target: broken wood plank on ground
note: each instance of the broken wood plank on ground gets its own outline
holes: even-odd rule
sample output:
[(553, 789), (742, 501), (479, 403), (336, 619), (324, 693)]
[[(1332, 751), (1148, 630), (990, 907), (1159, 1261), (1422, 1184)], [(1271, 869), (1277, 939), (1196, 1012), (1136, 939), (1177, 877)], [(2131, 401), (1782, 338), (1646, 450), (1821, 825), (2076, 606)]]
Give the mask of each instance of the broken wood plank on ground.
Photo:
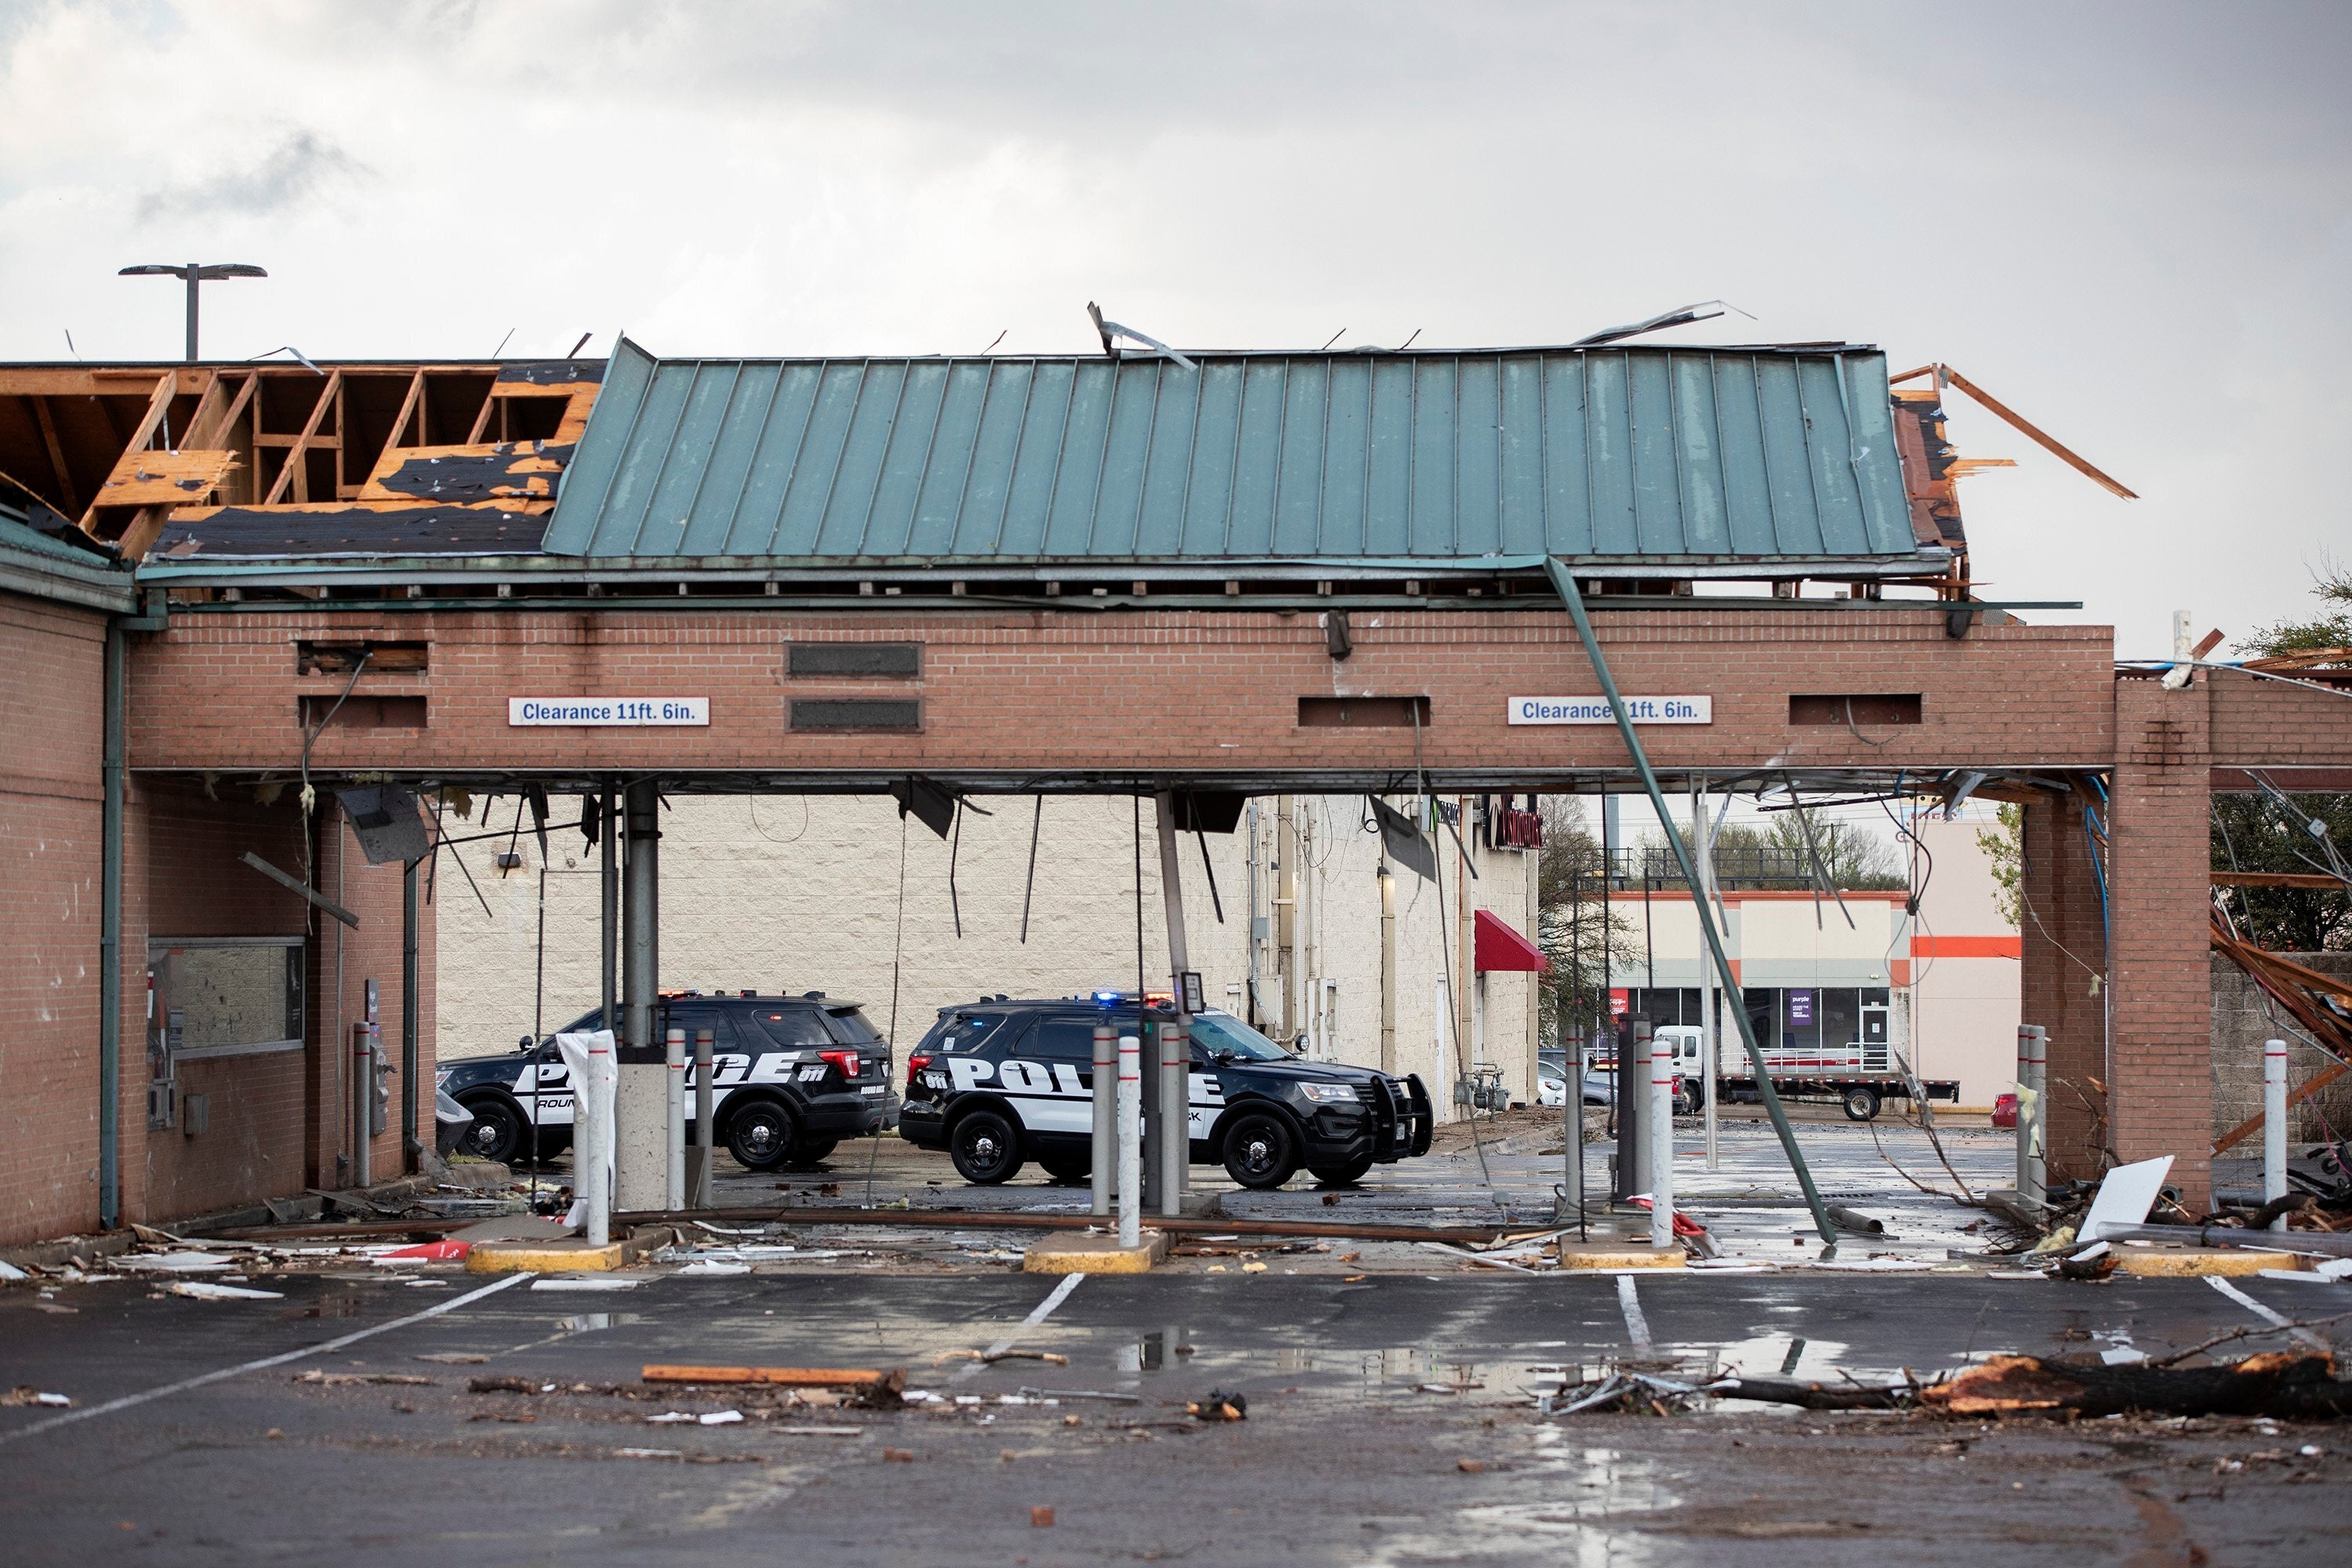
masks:
[(894, 1395), (905, 1387), (905, 1369), (848, 1369), (649, 1364), (642, 1367), (641, 1379), (648, 1383), (675, 1384), (758, 1384), (784, 1387), (843, 1389), (856, 1392), (887, 1392)]

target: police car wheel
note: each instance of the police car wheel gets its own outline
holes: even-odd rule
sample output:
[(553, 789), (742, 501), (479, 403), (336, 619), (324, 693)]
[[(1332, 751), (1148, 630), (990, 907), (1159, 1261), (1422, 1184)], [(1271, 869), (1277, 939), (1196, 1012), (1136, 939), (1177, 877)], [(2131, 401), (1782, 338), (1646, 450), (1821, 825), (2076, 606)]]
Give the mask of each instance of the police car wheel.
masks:
[(513, 1107), (493, 1094), (461, 1103), (475, 1118), (462, 1137), (462, 1151), (468, 1154), (493, 1163), (512, 1163), (526, 1152), (528, 1129)]
[(973, 1184), (1001, 1184), (1019, 1171), (1023, 1161), (1018, 1132), (1007, 1119), (996, 1111), (978, 1110), (959, 1120), (950, 1136), (950, 1155), (959, 1173)]
[(1255, 1112), (1241, 1117), (1228, 1129), (1223, 1144), (1223, 1163), (1231, 1178), (1243, 1186), (1256, 1189), (1279, 1188), (1294, 1175), (1298, 1166), (1289, 1127), (1271, 1113)]
[(805, 1140), (794, 1147), (788, 1163), (793, 1168), (799, 1169), (813, 1167), (831, 1154), (837, 1145), (838, 1140), (835, 1139)]
[(1060, 1155), (1040, 1155), (1039, 1163), (1048, 1174), (1057, 1182), (1067, 1184), (1086, 1183), (1090, 1179), (1092, 1172), (1091, 1154), (1081, 1157)]
[(1881, 1099), (1875, 1091), (1867, 1088), (1854, 1088), (1845, 1093), (1843, 1100), (1843, 1112), (1848, 1120), (1858, 1122), (1866, 1122), (1875, 1119), (1881, 1110)]
[(773, 1101), (762, 1100), (747, 1107), (730, 1119), (725, 1138), (730, 1153), (747, 1169), (762, 1171), (774, 1169), (795, 1155), (796, 1127), (789, 1110)]
[(1334, 1186), (1350, 1185), (1359, 1182), (1368, 1173), (1373, 1163), (1371, 1156), (1366, 1155), (1339, 1165), (1317, 1165), (1308, 1167), (1319, 1184)]

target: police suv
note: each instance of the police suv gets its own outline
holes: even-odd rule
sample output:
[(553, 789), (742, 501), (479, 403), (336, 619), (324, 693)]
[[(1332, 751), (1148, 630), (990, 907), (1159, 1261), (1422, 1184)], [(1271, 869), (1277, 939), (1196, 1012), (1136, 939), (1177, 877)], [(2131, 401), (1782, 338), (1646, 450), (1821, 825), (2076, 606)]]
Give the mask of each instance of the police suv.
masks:
[[(688, 1037), (687, 1117), (690, 1132), (694, 1115), (693, 1039), (702, 1028), (713, 1031), (714, 1141), (752, 1171), (806, 1165), (825, 1158), (839, 1142), (887, 1128), (893, 1113), (890, 1048), (855, 1004), (830, 1000), (820, 991), (793, 996), (685, 992), (663, 994), (656, 1007), (656, 1038), (681, 1028)], [(573, 1118), (572, 1085), (551, 1036), (534, 1046), (526, 1036), (517, 1052), (443, 1061), (436, 1077), (440, 1088), (475, 1116), (464, 1138), (466, 1152), (505, 1163), (534, 1152), (544, 1158), (570, 1144)], [(569, 1024), (563, 1033), (604, 1027), (601, 1007)]]
[[(948, 1150), (960, 1173), (975, 1184), (1003, 1184), (1032, 1158), (1058, 1180), (1084, 1180), (1092, 1167), (1093, 1038), (1097, 1022), (1108, 1019), (1116, 1034), (1136, 1034), (1139, 1012), (1133, 994), (1102, 993), (1091, 997), (1020, 1001), (1003, 998), (942, 1009), (936, 1024), (911, 1053), (898, 1131), (911, 1144)], [(1426, 1153), (1433, 1131), (1433, 1108), (1421, 1079), (1295, 1057), (1233, 1015), (1213, 1009), (1192, 1017), (1189, 1104), (1190, 1159), (1194, 1163), (1222, 1163), (1234, 1181), (1249, 1188), (1278, 1188), (1303, 1166), (1328, 1184), (1356, 1182), (1373, 1165)], [(1175, 1015), (1155, 998), (1150, 1016), (1155, 1026)]]

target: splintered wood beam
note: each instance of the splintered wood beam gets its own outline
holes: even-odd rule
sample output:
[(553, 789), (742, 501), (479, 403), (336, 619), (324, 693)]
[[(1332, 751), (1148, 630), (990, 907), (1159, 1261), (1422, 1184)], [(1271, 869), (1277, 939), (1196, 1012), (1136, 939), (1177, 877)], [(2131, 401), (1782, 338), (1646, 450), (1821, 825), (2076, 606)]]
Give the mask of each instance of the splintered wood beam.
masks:
[(403, 439), (412, 416), (419, 412), (425, 382), (425, 371), (420, 367), (413, 374), (398, 413), (394, 422), (383, 447), (379, 453), (373, 468), (381, 467), (383, 453), (403, 446), (420, 446), (426, 445), (420, 426), (417, 441), (408, 442)]
[[(123, 444), (121, 451), (125, 454), (143, 449), (163, 421), (179, 384), (176, 370), (166, 372), (158, 378), (147, 408), (140, 423)], [(82, 517), (79, 526), (85, 533), (96, 538), (97, 503), (95, 500)]]
[[(272, 505), (278, 503), (295, 479), (310, 443), (316, 436), (326, 414), (333, 405), (341, 384), (342, 372), (338, 369), (330, 374), (301, 432), (288, 454), (262, 504)], [(303, 496), (297, 499), (308, 499), (306, 484)]]
[(197, 438), (198, 432), (205, 426), (226, 383), (223, 374), (216, 369), (206, 372), (194, 409), (177, 444), (177, 448), (203, 447), (206, 443)]
[[(204, 446), (226, 447), (238, 419), (255, 398), (259, 379), (259, 373), (247, 374), (243, 384), (212, 427), (202, 432), (205, 437)], [(248, 467), (249, 476), (257, 485), (258, 456), (256, 452)], [(191, 444), (196, 444), (192, 431)]]
[(62, 502), (62, 510), (68, 517), (79, 513), (81, 509), (47, 399), (45, 395), (28, 395), (26, 399), (32, 406)]
[(497, 401), (495, 382), (491, 391), (487, 395), (464, 445), (476, 445), (482, 441), (493, 407)]

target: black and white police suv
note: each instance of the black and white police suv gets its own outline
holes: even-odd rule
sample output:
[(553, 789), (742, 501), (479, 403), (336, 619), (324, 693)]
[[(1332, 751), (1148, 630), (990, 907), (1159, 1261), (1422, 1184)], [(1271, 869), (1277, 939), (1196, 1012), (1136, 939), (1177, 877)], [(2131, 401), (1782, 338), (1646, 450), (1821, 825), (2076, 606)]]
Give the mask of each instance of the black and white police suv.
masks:
[[(693, 1037), (704, 1027), (713, 1031), (714, 1140), (753, 1171), (824, 1160), (842, 1139), (863, 1136), (887, 1127), (895, 1110), (890, 1048), (855, 1004), (830, 1000), (820, 991), (793, 996), (688, 992), (663, 994), (656, 1009), (656, 1038), (677, 1027), (688, 1035), (687, 1116), (690, 1133), (694, 1110)], [(465, 1137), (466, 1152), (508, 1163), (531, 1154), (534, 1118), (541, 1159), (570, 1144), (573, 1117), (572, 1085), (551, 1036), (534, 1046), (526, 1037), (516, 1052), (442, 1061), (436, 1080), (476, 1119)], [(603, 1027), (601, 1007), (571, 1023), (562, 1033)]]
[[(1019, 1001), (999, 999), (942, 1009), (933, 1028), (909, 1054), (908, 1085), (898, 1124), (901, 1138), (919, 1146), (948, 1149), (960, 1173), (975, 1184), (1003, 1184), (1030, 1158), (1065, 1182), (1087, 1179), (1092, 1165), (1093, 1040), (1096, 1025), (1108, 1015), (1116, 1033), (1136, 1033), (1139, 1012), (1133, 994), (1101, 993), (1092, 997)], [(1212, 1009), (1192, 1018), (1189, 1105), (1190, 1160), (1196, 1163), (1222, 1163), (1234, 1180), (1253, 1189), (1279, 1187), (1303, 1166), (1326, 1184), (1356, 1182), (1373, 1165), (1426, 1153), (1433, 1129), (1431, 1101), (1420, 1079), (1295, 1057), (1234, 1016)], [(1173, 1019), (1172, 1010), (1154, 1005), (1152, 1020)]]

